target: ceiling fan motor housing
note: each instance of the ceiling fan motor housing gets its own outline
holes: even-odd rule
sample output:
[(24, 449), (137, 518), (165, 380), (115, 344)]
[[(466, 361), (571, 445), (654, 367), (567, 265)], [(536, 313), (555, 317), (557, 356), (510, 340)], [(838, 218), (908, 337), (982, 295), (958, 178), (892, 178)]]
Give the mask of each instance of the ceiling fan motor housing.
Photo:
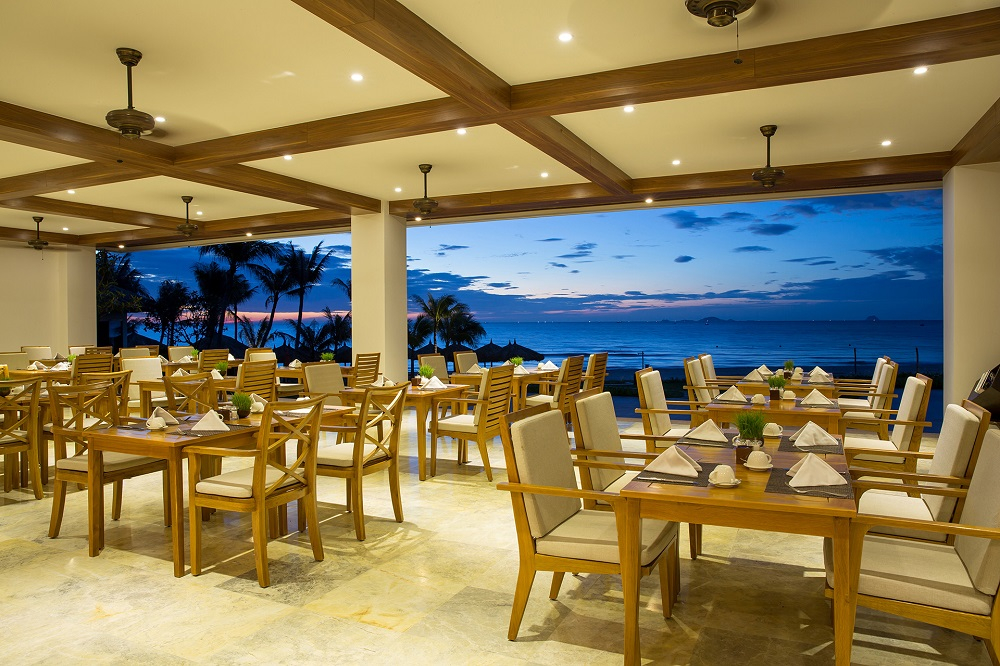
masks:
[(736, 21), (738, 15), (748, 10), (755, 4), (756, 0), (685, 0), (685, 4), (689, 12), (695, 16), (706, 19), (709, 25), (715, 27), (725, 27)]

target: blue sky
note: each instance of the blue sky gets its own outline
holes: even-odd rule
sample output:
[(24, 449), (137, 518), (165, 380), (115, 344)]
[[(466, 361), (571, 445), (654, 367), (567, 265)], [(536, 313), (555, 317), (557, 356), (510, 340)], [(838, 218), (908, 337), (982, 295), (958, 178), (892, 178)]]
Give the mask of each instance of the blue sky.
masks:
[[(774, 320), (861, 319), (873, 314), (883, 319), (940, 319), (942, 315), (942, 226), (941, 191), (931, 190), (634, 210), (443, 225), (408, 230), (408, 293), (456, 293), (483, 321), (638, 320), (721, 318)], [(336, 311), (348, 309), (346, 298), (329, 284), (334, 277), (350, 278), (350, 234), (291, 238), (291, 242), (308, 250), (321, 241), (335, 252), (322, 283), (307, 296), (306, 310), (318, 311), (327, 305)], [(151, 293), (163, 278), (194, 285), (189, 267), (199, 260), (197, 247), (132, 253), (133, 264), (144, 273)], [(262, 295), (241, 307), (241, 311), (264, 311)], [(298, 306), (290, 297), (279, 304), (279, 313)]]

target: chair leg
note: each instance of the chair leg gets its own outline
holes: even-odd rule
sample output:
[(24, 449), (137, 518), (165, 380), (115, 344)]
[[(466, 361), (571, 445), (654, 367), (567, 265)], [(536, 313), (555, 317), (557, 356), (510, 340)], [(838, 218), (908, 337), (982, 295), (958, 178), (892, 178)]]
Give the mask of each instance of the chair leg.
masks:
[(695, 560), (702, 551), (702, 525), (689, 523), (689, 537), (690, 559)]
[(676, 558), (677, 542), (673, 541), (668, 547), (666, 552), (662, 554), (658, 565), (661, 590), (661, 600), (663, 616), (669, 619), (672, 613), (672, 606), (674, 601), (675, 595), (673, 576), (673, 564)]
[(402, 523), (404, 519), (401, 500), (399, 472), (398, 462), (393, 462), (390, 466), (388, 472), (389, 476), (390, 492), (395, 519), (397, 523)]
[(263, 588), (269, 587), (270, 582), (269, 577), (267, 554), (267, 543), (268, 511), (262, 506), (260, 506), (252, 512), (252, 525), (256, 568), (257, 572), (259, 585)]
[(346, 508), (347, 512), (352, 512), (352, 480), (349, 478), (345, 479), (346, 485)]
[(119, 480), (113, 483), (113, 497), (112, 516), (112, 520), (120, 520), (122, 504), (123, 480)]
[(164, 523), (164, 527), (171, 527), (172, 525), (170, 498), (171, 489), (169, 471), (165, 469), (162, 473), (162, 483), (163, 487), (162, 491), (163, 501)]
[(54, 482), (53, 503), (50, 521), (49, 538), (54, 538), (58, 537), (64, 512), (66, 493), (66, 482), (56, 478)]
[(362, 480), (360, 476), (359, 478), (353, 480), (351, 485), (352, 491), (352, 501), (354, 516), (354, 521), (356, 536), (359, 541), (363, 541), (366, 537), (365, 530), (363, 505), (362, 484)]
[(323, 561), (324, 555), (318, 519), (318, 513), (315, 493), (314, 490), (308, 494), (299, 501), (299, 507), (300, 513), (304, 509), (307, 525), (308, 533), (314, 556), (315, 561)]
[(526, 568), (524, 561), (522, 562), (519, 569), (512, 608), (508, 634), (508, 640), (516, 640), (520, 624), (521, 623), (535, 575), (535, 570)]
[(16, 454), (9, 453), (4, 455), (4, 492), (7, 493), (11, 492), (13, 488), (13, 480)]
[(478, 446), (480, 454), (488, 480), (493, 481), (493, 476), (488, 456), (487, 443), (485, 439), (478, 440)]
[(430, 461), (429, 476), (436, 476), (437, 448), (438, 437), (436, 427), (430, 431)]
[(202, 551), (201, 547), (202, 535), (202, 527), (201, 512), (194, 501), (189, 501), (190, 544), (189, 545), (190, 550), (191, 568), (192, 575), (200, 575), (202, 566)]
[(27, 454), (29, 457), (28, 463), (30, 472), (31, 482), (35, 498), (39, 500), (43, 498), (43, 493), (40, 464), (37, 450), (30, 449)]
[(300, 533), (305, 532), (307, 525), (306, 526), (305, 504), (301, 497), (297, 502), (296, 506), (297, 508), (297, 528)]
[(564, 572), (558, 571), (553, 573), (552, 581), (551, 583), (549, 597), (552, 601), (557, 598), (564, 576)]

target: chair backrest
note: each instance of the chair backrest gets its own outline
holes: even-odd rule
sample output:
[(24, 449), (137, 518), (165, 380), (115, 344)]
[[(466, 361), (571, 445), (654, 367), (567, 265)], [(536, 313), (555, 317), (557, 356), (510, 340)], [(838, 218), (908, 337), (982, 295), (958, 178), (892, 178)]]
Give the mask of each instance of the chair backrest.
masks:
[(880, 379), (882, 370), (884, 366), (888, 361), (888, 357), (885, 356), (877, 358), (871, 381), (871, 385), (873, 389), (877, 387)]
[(701, 362), (697, 357), (691, 357), (684, 360), (685, 373), (689, 388), (688, 387), (689, 399), (693, 402), (707, 403), (711, 402), (714, 397), (706, 385)]
[[(1000, 483), (996, 482), (1000, 475), (1000, 430), (992, 429), (987, 432), (966, 496), (960, 522), (966, 525), (994, 528), (1000, 528)], [(955, 536), (954, 547), (961, 558), (973, 584), (978, 591), (991, 596), (996, 594), (1000, 585), (1000, 540), (978, 538), (966, 536)]]
[(454, 364), (455, 372), (460, 373), (464, 373), (472, 366), (478, 364), (478, 360), (477, 353), (473, 351), (464, 352), (462, 351), (456, 351), (454, 354)]
[[(667, 409), (667, 405), (660, 372), (651, 368), (646, 368), (636, 372), (636, 379), (640, 409)], [(652, 435), (666, 435), (672, 427), (670, 415), (665, 413), (661, 414), (642, 413), (642, 420), (645, 433)]]
[[(265, 502), (272, 496), (295, 491), (302, 486), (313, 487), (316, 477), (316, 453), (321, 432), (320, 425), (323, 408), (323, 397), (318, 397), (296, 402), (296, 410), (309, 410), (304, 416), (292, 419), (275, 412), (276, 404), (272, 401), (265, 406), (261, 421), (262, 426), (258, 434), (256, 455), (254, 459), (252, 495)], [(296, 443), (296, 458), (289, 464), (285, 463), (285, 452), (292, 441)], [(278, 470), (278, 475), (272, 474), (270, 484), (267, 479), (269, 470)]]
[(434, 371), (434, 376), (438, 377), (443, 383), (449, 383), (449, 376), (446, 358), (440, 354), (423, 354), (418, 356), (418, 363), (421, 367), (425, 365), (431, 367)]
[(5, 380), (0, 379), (0, 414), (5, 415), (0, 421), (0, 442), (7, 444), (16, 443), (27, 444), (37, 441), (38, 413), (42, 379)]
[(376, 381), (378, 377), (381, 353), (376, 352), (374, 353), (358, 353), (355, 357), (354, 366), (355, 372), (354, 387), (363, 388), (369, 386)]
[[(617, 424), (612, 397), (610, 393), (593, 389), (576, 394), (573, 403), (573, 429), (577, 448), (622, 451), (623, 447)], [(624, 474), (623, 470), (591, 468), (585, 467), (580, 470), (582, 485), (588, 489), (604, 490)], [(593, 460), (620, 464), (624, 460), (616, 458), (598, 458)]]
[(41, 359), (53, 359), (52, 351), (50, 346), (22, 346), (21, 351), (27, 354), (29, 362)]
[(277, 360), (273, 349), (269, 348), (248, 348), (245, 353), (244, 360), (247, 361)]
[(71, 375), (73, 383), (78, 383), (81, 375), (91, 373), (107, 373), (112, 371), (113, 357), (110, 353), (104, 354), (95, 354), (87, 353), (76, 357), (73, 362)]
[(277, 364), (275, 360), (262, 360), (258, 361), (244, 361), (238, 368), (236, 385), (238, 391), (248, 394), (255, 393), (262, 398), (270, 402), (276, 399), (276, 390), (275, 377)]
[(122, 358), (121, 363), (122, 369), (133, 372), (129, 389), (129, 396), (130, 400), (140, 400), (139, 381), (154, 380), (160, 380), (163, 376), (163, 367), (158, 357), (138, 357), (136, 358)]
[(481, 381), (479, 396), (485, 402), (477, 404), (474, 411), (474, 424), (479, 427), (480, 432), (493, 436), (498, 435), (502, 426), (501, 418), (510, 412), (510, 402), (513, 378), (514, 366), (508, 365), (494, 367), (484, 374)]
[[(399, 440), (402, 428), (403, 410), (408, 384), (404, 383), (387, 387), (369, 387), (365, 389), (365, 394), (358, 411), (357, 427), (353, 437), (354, 444), (352, 466), (359, 470), (368, 461), (374, 459), (382, 459), (383, 455), (391, 460), (397, 459), (398, 455)], [(375, 446), (365, 455), (365, 445)]]
[(194, 373), (176, 377), (167, 375), (163, 377), (168, 409), (172, 411), (179, 411), (191, 413), (203, 413), (218, 407), (218, 398), (216, 389), (210, 372)]
[(704, 378), (709, 381), (716, 381), (718, 378), (712, 354), (705, 353), (698, 356), (701, 363)]
[(0, 352), (0, 363), (7, 365), (10, 370), (17, 370), (26, 369), (29, 363), (28, 354), (24, 352)]
[[(986, 431), (989, 425), (989, 412), (968, 400), (964, 400), (961, 406), (951, 404), (946, 406), (938, 441), (930, 464), (929, 473), (935, 475), (967, 477), (974, 471)], [(956, 511), (961, 509), (955, 497), (946, 497), (934, 495), (921, 495), (930, 510), (934, 520), (948, 522), (959, 515)]]
[(133, 348), (145, 348), (149, 350), (149, 356), (157, 357), (160, 353), (160, 345), (156, 343), (150, 344), (138, 344)]
[(194, 351), (194, 347), (189, 345), (185, 345), (181, 346), (169, 346), (167, 356), (169, 362), (177, 361), (184, 357), (193, 355)]
[(113, 346), (108, 345), (106, 346), (86, 346), (84, 353), (87, 354), (106, 354), (113, 355)]
[(77, 356), (86, 353), (87, 348), (93, 347), (93, 345), (70, 345), (68, 348), (69, 355)]
[(898, 364), (889, 360), (883, 365), (876, 389), (876, 394), (869, 399), (872, 409), (881, 410), (887, 410), (891, 409), (892, 403), (892, 399), (888, 394), (894, 392)]
[(131, 373), (130, 369), (116, 372), (83, 373), (79, 377), (78, 384), (111, 384), (111, 390), (116, 399), (119, 415), (123, 418), (127, 418), (129, 414), (129, 408)]
[(112, 383), (104, 383), (82, 384), (64, 386), (60, 385), (51, 385), (48, 389), (52, 422), (52, 434), (57, 443), (56, 451), (63, 450), (64, 442), (69, 441), (75, 442), (78, 447), (87, 447), (86, 437), (90, 431), (119, 425), (119, 412), (117, 408), (117, 397), (113, 392)]
[(570, 403), (572, 396), (580, 391), (583, 372), (583, 356), (572, 356), (566, 358), (562, 363), (553, 395), (553, 406), (558, 407), (565, 414), (569, 414), (571, 407)]
[(589, 354), (586, 369), (584, 375), (585, 384), (581, 390), (587, 390), (596, 389), (603, 392), (605, 382), (608, 357), (608, 352)]
[(145, 346), (140, 347), (122, 348), (119, 351), (120, 359), (149, 357), (151, 355), (149, 347)]
[[(563, 415), (542, 405), (510, 414), (504, 417), (505, 426), (501, 432), (509, 480), (513, 483), (578, 489), (577, 479), (572, 461), (568, 436)], [(581, 510), (583, 502), (578, 498), (512, 493), (512, 498), (516, 523), (526, 523), (531, 536), (538, 539)]]
[(345, 387), (341, 366), (334, 362), (317, 362), (303, 364), (304, 381), (307, 393), (322, 393), (330, 395), (336, 395), (341, 393)]
[[(931, 378), (921, 374), (907, 378), (894, 420), (909, 421), (925, 421), (928, 406), (932, 382)], [(898, 450), (918, 451), (924, 426), (918, 426), (899, 424), (894, 424), (891, 431), (890, 438)]]
[(200, 352), (198, 358), (198, 369), (201, 371), (211, 371), (219, 362), (228, 362), (229, 353), (229, 349), (209, 349)]

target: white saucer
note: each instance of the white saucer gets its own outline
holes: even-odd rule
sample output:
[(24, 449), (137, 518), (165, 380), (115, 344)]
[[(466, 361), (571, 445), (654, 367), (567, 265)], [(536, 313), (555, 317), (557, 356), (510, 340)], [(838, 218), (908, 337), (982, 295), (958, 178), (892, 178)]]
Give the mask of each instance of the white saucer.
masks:
[(754, 466), (751, 466), (745, 462), (743, 466), (750, 470), (755, 471), (765, 471), (769, 470), (773, 468), (773, 464), (769, 464), (765, 466), (758, 467)]
[(738, 487), (741, 483), (741, 479), (735, 479), (732, 483), (724, 484), (720, 483), (708, 482), (712, 485), (719, 488), (733, 488)]

